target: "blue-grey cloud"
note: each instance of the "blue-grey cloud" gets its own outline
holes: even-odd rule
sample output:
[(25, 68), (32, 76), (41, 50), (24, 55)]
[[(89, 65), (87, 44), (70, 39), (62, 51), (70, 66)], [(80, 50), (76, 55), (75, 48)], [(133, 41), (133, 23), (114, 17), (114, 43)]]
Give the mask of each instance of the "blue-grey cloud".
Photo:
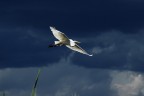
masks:
[[(63, 58), (59, 61), (51, 66), (47, 67), (43, 67), (40, 76), (37, 89), (37, 95), (50, 96), (67, 96), (76, 93), (80, 96), (88, 96), (86, 95), (94, 96), (98, 95), (99, 96), (106, 96), (104, 95), (111, 96), (140, 96), (144, 94), (143, 89), (144, 89), (143, 82), (144, 75), (142, 73), (138, 73), (129, 71), (117, 71), (101, 69), (97, 69), (97, 68), (93, 69), (89, 69), (77, 66), (70, 62), (70, 61), (73, 54), (68, 56), (68, 58)], [(30, 95), (32, 86), (34, 82), (33, 82), (38, 69), (39, 68), (33, 67), (31, 68), (13, 68), (1, 69), (0, 72), (0, 91), (5, 91), (6, 95), (17, 96), (23, 96)]]
[(143, 33), (131, 34), (125, 34), (121, 32), (120, 32), (112, 31), (114, 32), (105, 33), (100, 35), (93, 39), (92, 40), (96, 42), (93, 42), (93, 46), (90, 50), (96, 51), (97, 55), (96, 53), (93, 57), (81, 56), (81, 54), (77, 54), (74, 56), (72, 61), (76, 64), (80, 66), (84, 66), (88, 68), (103, 68), (108, 69), (125, 70), (130, 70), (143, 72), (143, 67), (144, 60), (142, 59), (144, 55), (144, 49), (143, 51), (144, 46), (143, 37)]
[[(47, 67), (45, 67), (42, 69), (38, 84), (37, 91), (38, 95), (49, 96), (53, 95), (54, 96), (64, 96), (71, 95), (75, 93), (79, 94), (81, 96), (81, 95), (85, 96), (89, 95), (94, 96), (96, 95), (103, 96), (106, 94), (108, 95), (106, 96), (113, 96), (113, 90), (111, 90), (111, 77), (108, 70), (102, 70), (96, 69), (94, 70), (82, 68), (68, 63), (64, 60), (62, 60), (57, 64), (55, 64), (51, 66)], [(17, 95), (22, 96), (29, 95), (31, 90), (36, 73), (36, 71), (39, 69), (37, 68), (7, 68), (9, 69), (0, 70), (0, 91), (5, 91), (7, 95), (15, 96)]]

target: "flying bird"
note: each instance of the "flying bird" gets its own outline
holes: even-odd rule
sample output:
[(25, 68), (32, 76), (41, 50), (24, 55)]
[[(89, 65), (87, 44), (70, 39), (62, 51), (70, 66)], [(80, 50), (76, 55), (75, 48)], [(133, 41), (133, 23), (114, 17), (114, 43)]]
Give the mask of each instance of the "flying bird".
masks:
[(83, 49), (79, 46), (77, 45), (81, 42), (75, 40), (69, 39), (66, 35), (55, 28), (54, 27), (50, 27), (50, 29), (52, 32), (55, 38), (59, 40), (58, 41), (54, 41), (54, 44), (49, 45), (49, 47), (53, 47), (60, 46), (64, 45), (74, 51), (76, 51), (89, 56), (94, 56), (91, 54), (89, 54)]

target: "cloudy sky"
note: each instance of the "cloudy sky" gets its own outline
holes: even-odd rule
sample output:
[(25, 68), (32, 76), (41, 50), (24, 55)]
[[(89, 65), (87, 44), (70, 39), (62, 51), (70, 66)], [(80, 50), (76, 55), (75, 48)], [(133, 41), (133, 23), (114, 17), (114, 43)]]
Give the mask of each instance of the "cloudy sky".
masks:
[[(25, 0), (21, 1), (17, 0), (1, 0), (0, 3), (0, 96), (3, 91), (5, 91), (7, 96), (30, 96), (35, 77), (39, 68), (43, 67), (38, 84), (37, 96), (71, 96), (76, 93), (79, 96), (144, 96), (144, 48), (144, 0), (73, 0)], [(94, 57), (91, 57), (74, 52), (65, 47), (48, 48), (48, 44), (52, 44), (55, 39), (50, 31), (49, 26), (53, 26), (65, 33), (68, 37), (81, 42), (80, 46), (87, 50), (89, 53), (93, 53)]]

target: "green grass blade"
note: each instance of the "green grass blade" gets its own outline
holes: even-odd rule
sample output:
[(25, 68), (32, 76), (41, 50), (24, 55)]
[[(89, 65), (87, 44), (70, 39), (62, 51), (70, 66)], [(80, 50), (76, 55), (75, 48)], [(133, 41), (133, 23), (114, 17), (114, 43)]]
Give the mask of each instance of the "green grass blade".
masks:
[(36, 96), (36, 89), (39, 77), (41, 70), (42, 69), (39, 69), (35, 80), (34, 87), (33, 85), (31, 96)]

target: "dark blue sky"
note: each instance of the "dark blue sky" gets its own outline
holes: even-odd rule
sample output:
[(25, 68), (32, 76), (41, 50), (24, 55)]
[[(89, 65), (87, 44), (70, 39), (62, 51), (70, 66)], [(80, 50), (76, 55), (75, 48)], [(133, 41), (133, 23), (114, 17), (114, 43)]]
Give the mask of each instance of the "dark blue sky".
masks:
[[(81, 62), (80, 58), (87, 58), (85, 62), (88, 61), (92, 64), (84, 64), (85, 67), (112, 68), (120, 65), (114, 63), (119, 63), (123, 65), (120, 68), (126, 65), (127, 59), (127, 55), (130, 49), (134, 47), (138, 47), (144, 43), (143, 40), (138, 40), (142, 33), (140, 30), (142, 30), (144, 25), (144, 2), (140, 0), (138, 1), (135, 0), (131, 1), (129, 0), (125, 1), (119, 0), (100, 0), (102, 1), (96, 0), (90, 0), (88, 1), (84, 0), (74, 1), (60, 0), (62, 1), (53, 0), (43, 1), (37, 0), (33, 1), (31, 0), (29, 1), (0, 1), (0, 40), (1, 46), (0, 48), (1, 52), (0, 57), (1, 68), (14, 67), (22, 67), (41, 66), (46, 65), (49, 63), (56, 62), (70, 53), (69, 49), (63, 48), (57, 48), (49, 49), (47, 48), (48, 44), (54, 42), (52, 41), (56, 39), (52, 35), (49, 29), (49, 26), (55, 26), (59, 30), (63, 32), (71, 38), (76, 39), (83, 42), (81, 45), (89, 50), (91, 50), (96, 47), (104, 48), (112, 45), (116, 46), (112, 53), (106, 52), (96, 55), (91, 58), (84, 56), (78, 54), (78, 61)], [(142, 57), (140, 56), (142, 55), (136, 57), (132, 57), (136, 59), (135, 63), (144, 63), (143, 61), (136, 60)], [(141, 42), (140, 44), (134, 46), (135, 42), (130, 45), (127, 45), (135, 40), (137, 44), (137, 43)], [(144, 55), (141, 51), (138, 55), (141, 54)], [(107, 65), (103, 59), (107, 61)], [(124, 38), (120, 36), (125, 36)], [(100, 60), (94, 61), (98, 59)]]
[(46, 28), (50, 25), (56, 26), (68, 31), (71, 30), (78, 30), (82, 31), (87, 30), (87, 31), (91, 30), (98, 31), (115, 29), (124, 31), (129, 31), (134, 32), (138, 29), (142, 27), (144, 19), (143, 18), (144, 14), (143, 13), (144, 9), (143, 5), (144, 3), (143, 1), (139, 1), (133, 0), (134, 1), (126, 0), (128, 1), (116, 0), (108, 0), (110, 1), (104, 0), (91, 0), (87, 1), (85, 0), (81, 1), (81, 0), (77, 1), (73, 1), (61, 0), (62, 1), (54, 0), (41, 1), (37, 0), (33, 1), (29, 1), (7, 1), (1, 2), (1, 10), (0, 8), (1, 14), (1, 24), (13, 26), (31, 26), (35, 28), (48, 29)]

